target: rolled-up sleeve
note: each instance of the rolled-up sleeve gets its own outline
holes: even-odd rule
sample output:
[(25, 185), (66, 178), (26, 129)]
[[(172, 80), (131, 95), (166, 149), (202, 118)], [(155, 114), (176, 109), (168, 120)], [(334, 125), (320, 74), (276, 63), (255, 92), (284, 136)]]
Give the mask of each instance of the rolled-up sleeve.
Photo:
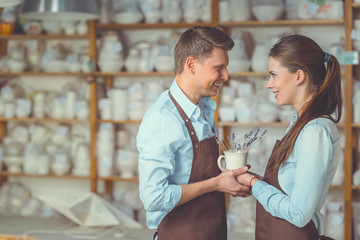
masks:
[(181, 142), (184, 137), (181, 134), (181, 125), (172, 118), (171, 114), (155, 114), (144, 119), (139, 129), (137, 137), (137, 146), (140, 153), (138, 166), (139, 174), (139, 183), (140, 197), (144, 205), (145, 210), (149, 212), (158, 211), (170, 212), (177, 204), (180, 200), (182, 193), (181, 186), (172, 184), (169, 182), (170, 176), (175, 172), (175, 153)]
[[(307, 124), (304, 128), (296, 141), (292, 155), (292, 160), (281, 166), (283, 172), (289, 171), (293, 177), (293, 186), (290, 191), (285, 194), (281, 191), (263, 181), (258, 181), (253, 185), (252, 192), (254, 196), (262, 205), (272, 215), (286, 220), (298, 227), (304, 227), (312, 218), (319, 202), (319, 199), (323, 199), (328, 190), (332, 176), (328, 177), (330, 163), (334, 160), (334, 153), (333, 140), (328, 128), (320, 124)], [(283, 176), (290, 177), (287, 174)]]

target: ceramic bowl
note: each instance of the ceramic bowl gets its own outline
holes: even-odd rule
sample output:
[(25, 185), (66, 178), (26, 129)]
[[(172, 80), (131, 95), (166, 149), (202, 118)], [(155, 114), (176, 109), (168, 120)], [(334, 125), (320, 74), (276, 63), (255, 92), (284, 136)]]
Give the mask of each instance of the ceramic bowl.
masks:
[(164, 72), (169, 72), (174, 70), (174, 62), (173, 57), (169, 56), (157, 56), (155, 60), (155, 67), (157, 71)]
[(284, 9), (282, 6), (263, 5), (258, 5), (260, 6), (253, 6), (252, 8), (252, 12), (257, 20), (264, 22), (271, 21), (275, 20), (280, 18), (283, 13)]
[(16, 156), (12, 156), (8, 155), (10, 156), (4, 156), (3, 159), (4, 162), (7, 167), (8, 171), (14, 173), (20, 173), (22, 171), (21, 168), (21, 167), (23, 163), (23, 156), (19, 156), (15, 155)]
[(41, 66), (44, 71), (47, 72), (64, 72), (68, 71), (68, 62), (63, 60), (57, 60), (53, 59), (55, 60), (49, 60), (41, 62)]
[(13, 72), (20, 72), (24, 70), (26, 66), (24, 61), (20, 60), (11, 59), (7, 60), (6, 64), (10, 71)]
[(56, 175), (65, 175), (70, 169), (70, 164), (68, 163), (60, 162), (56, 162), (56, 161), (52, 163), (51, 168), (52, 172)]
[(98, 62), (100, 68), (102, 72), (119, 72), (122, 67), (122, 63), (118, 61), (100, 60)]
[(130, 12), (122, 12), (120, 13), (114, 14), (113, 19), (114, 22), (117, 23), (128, 24), (133, 23), (137, 23), (141, 21), (143, 17), (142, 16), (140, 13)]
[(251, 62), (249, 60), (235, 59), (231, 59), (227, 68), (229, 73), (233, 73), (240, 72), (249, 71), (250, 66)]

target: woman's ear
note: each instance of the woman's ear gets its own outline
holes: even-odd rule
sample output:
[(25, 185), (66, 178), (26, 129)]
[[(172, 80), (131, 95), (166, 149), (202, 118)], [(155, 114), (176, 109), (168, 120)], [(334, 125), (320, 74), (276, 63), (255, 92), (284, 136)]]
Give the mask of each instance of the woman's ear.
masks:
[(195, 72), (196, 66), (195, 68), (196, 64), (196, 59), (193, 57), (189, 57), (185, 60), (184, 69), (185, 69), (190, 73), (194, 74)]
[(301, 85), (304, 81), (306, 76), (304, 71), (299, 69), (299, 70), (296, 71), (296, 84), (297, 86)]

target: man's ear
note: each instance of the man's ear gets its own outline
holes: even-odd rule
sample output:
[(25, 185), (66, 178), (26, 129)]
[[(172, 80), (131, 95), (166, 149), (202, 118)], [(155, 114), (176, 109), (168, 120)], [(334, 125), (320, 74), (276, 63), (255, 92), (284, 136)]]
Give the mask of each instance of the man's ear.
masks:
[(296, 71), (296, 84), (297, 86), (301, 85), (304, 81), (306, 76), (304, 71), (299, 69), (299, 70)]
[(184, 69), (185, 69), (190, 73), (194, 74), (196, 69), (196, 62), (197, 62), (195, 58), (193, 57), (189, 57), (185, 60)]

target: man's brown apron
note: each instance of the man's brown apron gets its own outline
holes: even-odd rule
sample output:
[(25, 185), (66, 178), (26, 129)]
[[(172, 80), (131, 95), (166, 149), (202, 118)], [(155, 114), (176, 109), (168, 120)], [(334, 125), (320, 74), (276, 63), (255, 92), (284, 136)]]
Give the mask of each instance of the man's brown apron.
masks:
[[(315, 225), (312, 220), (308, 224), (302, 228), (297, 227), (285, 220), (273, 216), (265, 210), (263, 206), (257, 201), (256, 212), (256, 229), (255, 236), (256, 240), (315, 240), (319, 239), (319, 235)], [(273, 156), (274, 150), (279, 146), (280, 142), (279, 139), (275, 145), (271, 155), (268, 162), (265, 172), (263, 180), (268, 183), (272, 185), (280, 190), (285, 193), (281, 188), (278, 181), (278, 170), (270, 171), (269, 167), (271, 162), (274, 161)]]
[[(227, 240), (227, 234), (226, 214), (224, 193), (214, 191), (198, 197), (186, 203), (176, 207), (164, 217), (158, 227), (157, 235), (159, 240), (187, 240), (191, 239), (202, 240)], [(190, 135), (193, 146), (193, 160), (189, 183), (199, 182), (216, 176), (221, 173), (217, 165), (217, 159), (219, 155), (218, 146), (215, 137), (208, 139), (199, 142), (190, 120), (180, 106), (169, 92), (169, 94), (185, 123), (188, 131)]]

